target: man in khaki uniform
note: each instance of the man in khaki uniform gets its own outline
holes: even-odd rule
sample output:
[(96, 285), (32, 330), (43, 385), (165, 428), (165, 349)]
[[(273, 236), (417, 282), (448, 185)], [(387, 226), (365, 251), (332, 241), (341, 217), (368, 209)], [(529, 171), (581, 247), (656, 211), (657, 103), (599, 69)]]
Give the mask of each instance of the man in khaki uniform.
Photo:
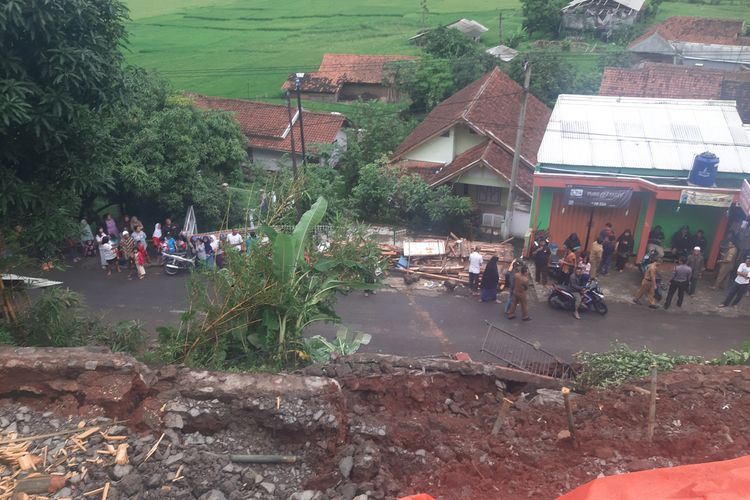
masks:
[(512, 303), (508, 313), (508, 319), (513, 319), (515, 316), (516, 307), (520, 304), (522, 313), (522, 320), (527, 321), (532, 318), (528, 315), (528, 306), (527, 291), (529, 284), (529, 275), (527, 266), (522, 266), (519, 272), (515, 275), (513, 288)]
[(602, 244), (600, 240), (595, 240), (592, 244), (589, 257), (589, 261), (591, 265), (590, 275), (592, 278), (597, 277), (602, 258), (603, 252), (603, 248)]
[(658, 261), (655, 261), (647, 266), (647, 267), (639, 289), (636, 295), (633, 299), (633, 303), (640, 304), (639, 300), (645, 295), (647, 296), (650, 308), (656, 309), (657, 307), (655, 297), (656, 281), (659, 263)]
[(710, 289), (724, 289), (726, 285), (726, 282), (730, 272), (734, 269), (735, 262), (737, 254), (737, 250), (733, 242), (729, 240), (727, 249), (718, 262), (720, 264), (714, 285)]

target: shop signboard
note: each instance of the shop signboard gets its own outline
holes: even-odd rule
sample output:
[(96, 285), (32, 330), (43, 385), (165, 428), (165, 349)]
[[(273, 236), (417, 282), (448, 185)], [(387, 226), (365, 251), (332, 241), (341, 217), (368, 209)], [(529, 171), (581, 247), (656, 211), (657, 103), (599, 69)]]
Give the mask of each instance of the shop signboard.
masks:
[(565, 193), (565, 205), (570, 206), (580, 206), (610, 208), (628, 208), (632, 197), (632, 188), (626, 188), (607, 187), (597, 186), (583, 186), (567, 185)]
[(739, 205), (740, 207), (746, 215), (750, 215), (750, 184), (746, 178), (741, 185), (739, 196)]
[(438, 256), (445, 255), (446, 251), (445, 246), (445, 241), (441, 240), (423, 240), (421, 241), (403, 241), (402, 245), (403, 247), (403, 255), (407, 257), (422, 256)]
[(692, 190), (682, 190), (679, 203), (681, 204), (706, 206), (726, 208), (730, 206), (734, 199), (734, 195), (730, 194), (716, 193)]

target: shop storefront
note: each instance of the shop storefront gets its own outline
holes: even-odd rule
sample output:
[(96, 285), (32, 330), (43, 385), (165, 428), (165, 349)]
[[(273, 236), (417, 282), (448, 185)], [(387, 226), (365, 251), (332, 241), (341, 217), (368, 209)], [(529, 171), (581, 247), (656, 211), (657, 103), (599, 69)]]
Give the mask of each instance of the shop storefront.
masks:
[[(606, 223), (611, 223), (617, 236), (627, 229), (632, 230), (635, 238), (636, 259), (640, 260), (646, 251), (648, 233), (657, 225), (661, 226), (665, 236), (665, 247), (669, 248), (670, 239), (683, 225), (687, 225), (693, 234), (699, 229), (703, 230), (709, 243), (707, 259), (709, 267), (713, 266), (719, 254), (719, 246), (727, 227), (727, 212), (730, 204), (739, 200), (739, 189), (723, 188), (703, 188), (685, 185), (659, 184), (641, 178), (595, 175), (583, 175), (537, 172), (535, 176), (534, 202), (532, 206), (532, 230), (547, 230), (552, 241), (560, 244), (572, 233), (577, 233), (586, 250)], [(582, 193), (586, 194), (599, 193), (599, 199), (595, 196), (582, 196), (578, 199), (571, 199), (571, 194)]]

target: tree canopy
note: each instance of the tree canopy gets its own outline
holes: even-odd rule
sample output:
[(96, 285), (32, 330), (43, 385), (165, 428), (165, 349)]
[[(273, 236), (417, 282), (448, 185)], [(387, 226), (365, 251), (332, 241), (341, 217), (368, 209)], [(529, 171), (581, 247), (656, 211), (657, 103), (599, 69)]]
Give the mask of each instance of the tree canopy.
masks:
[(440, 27), (427, 32), (423, 38), (423, 56), (417, 64), (404, 65), (396, 75), (397, 85), (409, 94), (412, 102), (411, 110), (418, 113), (429, 111), (444, 99), (482, 76), (496, 64), (496, 59), (485, 52), (483, 46), (474, 42), (456, 30)]
[(67, 227), (65, 222), (77, 214), (82, 196), (106, 185), (109, 179), (105, 163), (113, 145), (99, 123), (99, 115), (121, 99), (122, 63), (121, 46), (125, 40), (126, 7), (118, 0), (6, 0), (0, 14), (0, 144), (0, 220), (7, 226), (19, 224), (31, 230), (30, 235), (40, 240), (33, 243), (39, 253), (49, 253), (54, 247), (52, 240), (61, 238), (51, 233), (50, 225), (60, 230)]
[(111, 129), (118, 146), (112, 165), (114, 185), (110, 198), (128, 206), (129, 210), (141, 213), (179, 214), (189, 205), (194, 204), (197, 216), (206, 224), (218, 226), (221, 222), (226, 208), (224, 191), (219, 186), (240, 176), (240, 164), (247, 159), (244, 145), (245, 139), (236, 121), (227, 113), (201, 111), (194, 107), (189, 99), (174, 94), (166, 81), (155, 75), (139, 69), (129, 69), (126, 74), (126, 103), (113, 115)]
[(522, 6), (523, 26), (530, 35), (541, 32), (551, 35), (558, 35), (561, 23), (561, 9), (567, 4), (567, 0), (521, 0)]

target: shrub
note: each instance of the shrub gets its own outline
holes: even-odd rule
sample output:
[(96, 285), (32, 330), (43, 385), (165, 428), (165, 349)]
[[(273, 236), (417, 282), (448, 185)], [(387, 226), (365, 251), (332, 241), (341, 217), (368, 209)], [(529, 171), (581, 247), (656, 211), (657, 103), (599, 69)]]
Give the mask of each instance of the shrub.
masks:
[(577, 380), (582, 386), (599, 387), (606, 387), (618, 385), (628, 381), (645, 377), (649, 375), (652, 365), (656, 365), (658, 371), (669, 371), (678, 365), (704, 362), (702, 358), (694, 356), (659, 354), (653, 352), (647, 348), (637, 351), (631, 349), (624, 343), (614, 343), (610, 351), (602, 353), (579, 353), (575, 356), (582, 366), (582, 370)]

